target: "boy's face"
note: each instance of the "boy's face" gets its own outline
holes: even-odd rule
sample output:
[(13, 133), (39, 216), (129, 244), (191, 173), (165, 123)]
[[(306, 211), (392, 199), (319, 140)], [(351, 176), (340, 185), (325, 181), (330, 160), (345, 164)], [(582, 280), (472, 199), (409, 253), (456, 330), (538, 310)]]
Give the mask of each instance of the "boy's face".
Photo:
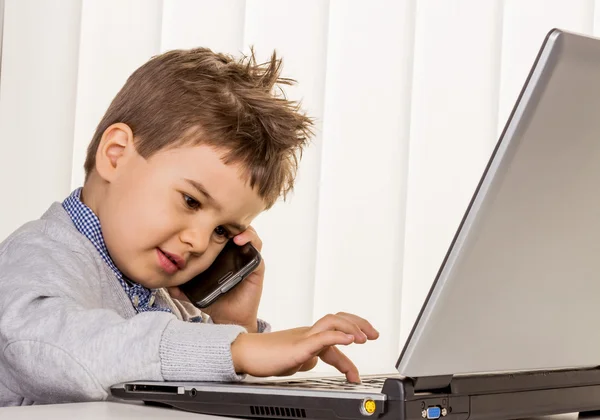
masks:
[(159, 151), (146, 160), (134, 149), (131, 132), (126, 125), (122, 131), (118, 127), (115, 132), (106, 134), (97, 152), (96, 172), (101, 194), (83, 189), (84, 203), (89, 195), (92, 206), (100, 220), (107, 248), (114, 262), (126, 277), (148, 288), (170, 287), (182, 284), (206, 269), (211, 264), (230, 238), (242, 232), (265, 207), (265, 203), (241, 177), (240, 165), (225, 165), (221, 160), (222, 153), (208, 146), (185, 146)]

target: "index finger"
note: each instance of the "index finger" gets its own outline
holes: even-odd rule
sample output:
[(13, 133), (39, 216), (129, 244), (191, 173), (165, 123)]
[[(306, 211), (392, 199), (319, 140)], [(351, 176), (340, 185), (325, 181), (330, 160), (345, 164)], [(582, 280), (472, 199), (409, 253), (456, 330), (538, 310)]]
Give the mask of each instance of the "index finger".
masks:
[(319, 356), (324, 362), (334, 367), (346, 376), (348, 382), (355, 383), (361, 383), (361, 381), (357, 367), (354, 364), (348, 357), (335, 346), (331, 346), (322, 352)]
[(337, 345), (349, 345), (354, 341), (354, 337), (339, 331), (326, 330), (313, 335), (310, 335), (305, 338), (296, 346), (300, 351), (305, 352), (300, 358), (303, 362), (317, 355), (326, 363), (331, 365), (346, 375), (349, 382), (359, 383), (360, 379), (356, 366), (352, 363), (348, 357), (335, 347)]

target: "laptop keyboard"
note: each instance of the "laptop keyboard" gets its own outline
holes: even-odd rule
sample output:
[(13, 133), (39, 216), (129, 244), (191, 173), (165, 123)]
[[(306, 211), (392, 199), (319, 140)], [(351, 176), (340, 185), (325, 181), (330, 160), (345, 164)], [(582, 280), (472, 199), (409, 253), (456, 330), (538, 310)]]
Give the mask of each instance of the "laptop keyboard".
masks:
[(262, 382), (256, 382), (253, 384), (266, 384), (279, 387), (286, 387), (332, 390), (362, 390), (366, 391), (381, 390), (385, 380), (390, 376), (386, 375), (387, 376), (373, 376), (362, 378), (362, 383), (358, 384), (348, 382), (345, 377), (335, 377), (317, 378), (313, 379), (309, 378), (286, 381)]

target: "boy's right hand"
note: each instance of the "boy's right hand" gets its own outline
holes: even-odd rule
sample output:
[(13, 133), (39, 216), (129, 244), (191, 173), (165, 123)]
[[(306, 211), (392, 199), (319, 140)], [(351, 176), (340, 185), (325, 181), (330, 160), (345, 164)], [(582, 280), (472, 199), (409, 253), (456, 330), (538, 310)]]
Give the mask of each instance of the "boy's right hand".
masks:
[(322, 318), (311, 327), (304, 327), (270, 333), (256, 334), (251, 333), (240, 334), (232, 344), (231, 350), (235, 369), (237, 373), (243, 373), (258, 377), (275, 376), (288, 376), (300, 371), (306, 371), (312, 369), (318, 363), (318, 358), (335, 367), (341, 372), (345, 374), (348, 381), (358, 383), (360, 379), (356, 366), (335, 345), (363, 344), (368, 340), (378, 339), (379, 334), (369, 322), (355, 315), (344, 313), (339, 313), (335, 315), (328, 315)]

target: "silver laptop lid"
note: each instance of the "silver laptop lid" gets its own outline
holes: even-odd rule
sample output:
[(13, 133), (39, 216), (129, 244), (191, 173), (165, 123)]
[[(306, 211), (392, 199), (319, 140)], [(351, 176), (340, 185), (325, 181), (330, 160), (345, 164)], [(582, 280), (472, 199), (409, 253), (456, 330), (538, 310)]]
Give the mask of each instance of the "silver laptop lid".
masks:
[(556, 30), (548, 34), (503, 134), (463, 220), (397, 364), (400, 373), (410, 377), (434, 376), (488, 372), (546, 369), (600, 365), (600, 194), (600, 40)]

